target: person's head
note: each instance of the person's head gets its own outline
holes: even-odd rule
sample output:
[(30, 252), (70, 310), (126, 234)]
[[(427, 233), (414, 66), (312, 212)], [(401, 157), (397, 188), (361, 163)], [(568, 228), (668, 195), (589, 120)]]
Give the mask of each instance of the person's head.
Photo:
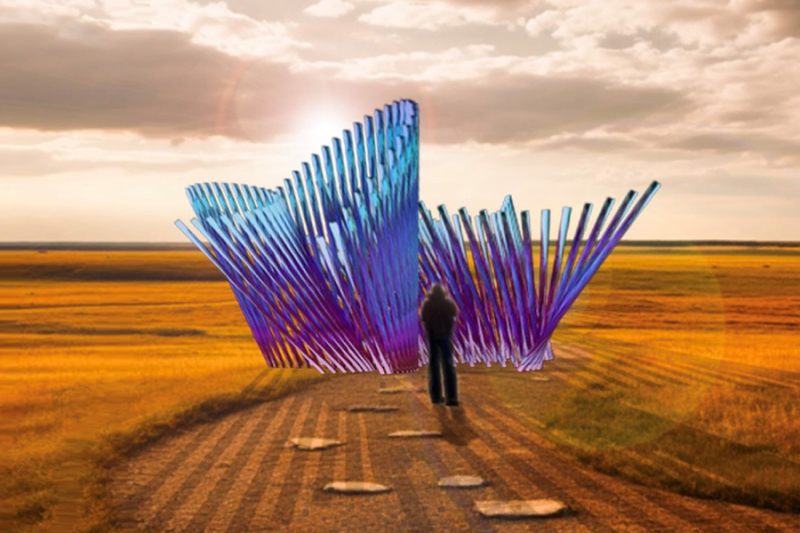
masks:
[(447, 296), (446, 291), (444, 287), (438, 283), (434, 283), (431, 287), (429, 291), (429, 296), (433, 298), (443, 298)]

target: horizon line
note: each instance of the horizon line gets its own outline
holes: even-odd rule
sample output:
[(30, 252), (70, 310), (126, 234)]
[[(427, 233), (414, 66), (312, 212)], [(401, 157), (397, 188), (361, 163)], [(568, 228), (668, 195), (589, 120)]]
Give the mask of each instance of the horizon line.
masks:
[[(180, 241), (0, 241), (0, 250), (43, 250), (47, 249), (58, 250), (127, 250), (131, 251), (164, 250), (198, 250), (193, 243)], [(800, 241), (740, 240), (712, 239), (685, 240), (663, 239), (640, 239), (621, 241), (617, 246), (661, 246), (665, 247), (708, 246), (783, 247), (800, 247)], [(565, 244), (571, 244), (573, 240), (567, 240)], [(537, 239), (533, 244), (539, 244)]]

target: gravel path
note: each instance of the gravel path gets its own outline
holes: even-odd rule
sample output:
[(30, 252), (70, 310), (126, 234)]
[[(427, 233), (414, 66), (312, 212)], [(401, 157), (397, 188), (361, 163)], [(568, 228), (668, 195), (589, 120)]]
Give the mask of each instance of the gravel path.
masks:
[[(606, 532), (614, 531), (655, 532), (693, 531), (712, 532), (759, 532), (800, 531), (800, 517), (717, 502), (692, 499), (630, 483), (589, 470), (556, 452), (534, 429), (534, 423), (501, 401), (503, 382), (517, 384), (522, 375), (508, 369), (501, 373), (476, 369), (459, 372), (462, 407), (454, 409), (429, 404), (425, 390), (426, 371), (403, 376), (349, 375), (334, 378), (292, 395), (190, 429), (152, 444), (113, 469), (109, 492), (123, 529), (185, 532), (332, 531), (381, 532), (479, 531)], [(570, 512), (556, 518), (512, 520), (483, 518), (476, 510), (475, 500), (530, 500), (550, 497), (568, 504)], [(337, 494), (321, 490), (332, 481), (368, 481), (393, 488), (390, 492), (374, 494)], [(488, 483), (475, 489), (440, 489), (438, 479), (457, 474), (480, 476)], [(289, 442), (292, 437), (318, 437), (343, 441), (342, 445), (318, 451), (299, 451)], [(437, 431), (441, 438), (388, 438), (389, 433), (404, 430)], [(557, 371), (539, 373), (551, 376), (552, 382), (530, 381), (524, 385), (531, 394), (568, 376)], [(653, 367), (657, 379), (680, 379), (683, 368), (666, 369)], [(397, 411), (346, 411), (349, 406), (389, 405), (398, 407)], [(731, 380), (763, 379), (731, 373), (722, 377)], [(378, 390), (402, 386), (410, 389), (383, 395)], [(560, 350), (566, 369), (570, 366), (570, 354)]]

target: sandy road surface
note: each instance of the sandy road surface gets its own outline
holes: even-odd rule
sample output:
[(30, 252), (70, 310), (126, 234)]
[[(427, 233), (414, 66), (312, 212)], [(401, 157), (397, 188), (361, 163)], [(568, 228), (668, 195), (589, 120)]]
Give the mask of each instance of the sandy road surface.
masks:
[[(643, 487), (591, 471), (554, 451), (534, 429), (532, 421), (508, 407), (502, 393), (503, 379), (477, 369), (459, 372), (463, 406), (457, 409), (430, 405), (425, 393), (425, 372), (405, 376), (355, 375), (337, 377), (292, 395), (193, 428), (149, 446), (113, 469), (109, 493), (124, 529), (185, 532), (332, 531), (364, 532), (495, 531), (593, 532), (630, 531), (774, 532), (800, 531), (800, 517), (733, 505), (694, 499)], [(549, 519), (503, 520), (481, 518), (473, 501), (546, 498), (560, 499), (571, 507), (569, 514)], [(391, 486), (392, 492), (374, 495), (342, 495), (323, 492), (321, 488), (332, 480), (366, 480)], [(343, 446), (315, 452), (297, 451), (286, 442), (296, 436), (318, 436), (346, 441)], [(452, 474), (480, 475), (489, 482), (486, 487), (464, 490), (438, 488), (437, 479)], [(387, 434), (402, 429), (441, 430), (443, 438), (419, 439), (389, 439)], [(365, 404), (395, 405), (396, 412), (347, 413), (346, 407)], [(654, 372), (658, 379), (680, 379), (681, 368)], [(380, 388), (407, 386), (410, 390), (393, 394), (378, 393)], [(739, 375), (719, 375), (713, 379), (750, 379)], [(509, 368), (504, 374), (510, 381), (521, 377)], [(553, 380), (566, 379), (556, 371), (550, 374)], [(282, 371), (272, 373), (268, 379), (281, 379)]]

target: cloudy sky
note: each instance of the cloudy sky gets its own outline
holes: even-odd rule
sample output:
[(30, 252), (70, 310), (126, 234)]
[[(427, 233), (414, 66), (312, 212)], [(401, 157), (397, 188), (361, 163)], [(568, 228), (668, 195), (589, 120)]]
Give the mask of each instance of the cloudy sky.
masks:
[(421, 195), (426, 204), (496, 210), (506, 194), (513, 194), (518, 210), (573, 207), (643, 189), (655, 178), (664, 186), (627, 237), (634, 239), (735, 239), (800, 240), (800, 2), (796, 0), (316, 0), (305, 1), (207, 0), (0, 0), (0, 241), (183, 241), (173, 219), (192, 218), (183, 187), (199, 181), (230, 181), (276, 187), (334, 135), (385, 102), (412, 97), (422, 106)]

